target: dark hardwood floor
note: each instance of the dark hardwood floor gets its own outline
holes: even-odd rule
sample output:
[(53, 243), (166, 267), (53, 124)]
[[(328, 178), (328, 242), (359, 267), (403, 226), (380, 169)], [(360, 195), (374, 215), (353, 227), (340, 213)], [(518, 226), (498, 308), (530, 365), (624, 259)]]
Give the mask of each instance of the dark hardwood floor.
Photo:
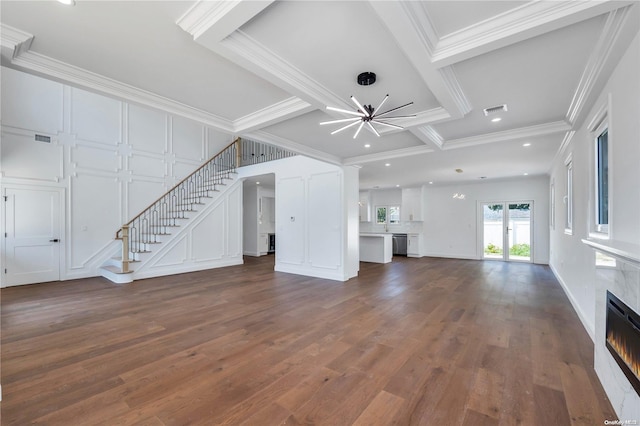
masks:
[(1, 289), (1, 335), (2, 424), (95, 425), (139, 424), (144, 425), (226, 424), (271, 425), (285, 424), (350, 425), (599, 425), (616, 417), (593, 371), (593, 345), (556, 280), (547, 266), (429, 258), (416, 259), (398, 258), (386, 265), (362, 263), (359, 277), (344, 283), (273, 272), (273, 256), (245, 259), (245, 265), (116, 285), (100, 278)]

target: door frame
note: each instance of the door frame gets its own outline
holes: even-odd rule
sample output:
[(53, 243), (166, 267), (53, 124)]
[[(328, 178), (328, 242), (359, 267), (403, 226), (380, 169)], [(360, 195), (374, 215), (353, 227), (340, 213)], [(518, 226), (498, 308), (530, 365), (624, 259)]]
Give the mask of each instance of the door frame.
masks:
[(66, 193), (65, 188), (58, 185), (36, 184), (3, 183), (0, 187), (1, 200), (2, 205), (0, 208), (0, 236), (2, 239), (0, 246), (2, 250), (0, 258), (2, 264), (0, 271), (0, 288), (7, 287), (6, 277), (4, 270), (7, 266), (6, 246), (7, 242), (4, 235), (7, 230), (7, 226), (6, 222), (7, 218), (7, 202), (5, 201), (7, 196), (7, 190), (37, 190), (57, 192), (59, 197), (58, 225), (60, 230), (60, 238), (58, 262), (59, 280), (66, 280), (66, 275), (64, 265), (66, 265), (66, 250), (67, 246), (66, 241), (68, 236), (66, 230)]
[[(534, 237), (534, 200), (495, 200), (493, 201), (477, 201), (477, 258), (480, 260), (497, 260), (513, 262), (530, 263), (534, 263), (534, 248), (535, 244)], [(510, 259), (508, 255), (508, 235), (505, 231), (508, 225), (508, 214), (507, 212), (509, 204), (530, 204), (530, 257), (528, 261), (522, 260)], [(484, 254), (484, 221), (483, 204), (502, 204), (507, 208), (503, 208), (503, 259), (485, 259)]]

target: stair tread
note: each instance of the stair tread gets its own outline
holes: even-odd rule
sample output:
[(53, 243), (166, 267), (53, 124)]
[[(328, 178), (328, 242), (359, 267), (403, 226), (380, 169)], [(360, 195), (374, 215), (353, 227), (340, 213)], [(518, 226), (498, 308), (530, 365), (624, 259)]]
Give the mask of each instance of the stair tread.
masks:
[(119, 275), (130, 274), (134, 272), (135, 271), (130, 270), (126, 272), (124, 272), (119, 268), (115, 266), (109, 265), (105, 265), (107, 266), (102, 266), (101, 268), (108, 271)]

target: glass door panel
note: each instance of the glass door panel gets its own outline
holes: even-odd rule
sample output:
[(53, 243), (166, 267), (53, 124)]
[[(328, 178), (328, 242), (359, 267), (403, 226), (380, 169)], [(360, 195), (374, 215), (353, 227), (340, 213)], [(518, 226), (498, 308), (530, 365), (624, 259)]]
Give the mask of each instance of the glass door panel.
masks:
[(483, 214), (483, 259), (493, 259), (504, 260), (504, 205), (501, 203), (497, 204), (482, 204)]
[(508, 227), (506, 228), (508, 245), (508, 250), (506, 254), (508, 260), (513, 260), (531, 262), (531, 205), (528, 203), (509, 203), (507, 213), (508, 223)]

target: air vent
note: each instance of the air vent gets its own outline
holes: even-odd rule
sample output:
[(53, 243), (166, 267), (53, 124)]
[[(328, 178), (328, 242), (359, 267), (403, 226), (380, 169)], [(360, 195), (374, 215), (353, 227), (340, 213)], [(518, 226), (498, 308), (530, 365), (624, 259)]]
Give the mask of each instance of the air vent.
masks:
[(49, 136), (35, 134), (35, 141), (49, 143), (51, 142), (51, 137)]
[(506, 104), (502, 104), (504, 105), (495, 106), (483, 109), (485, 116), (489, 116), (495, 114), (503, 112), (505, 112), (508, 110)]

